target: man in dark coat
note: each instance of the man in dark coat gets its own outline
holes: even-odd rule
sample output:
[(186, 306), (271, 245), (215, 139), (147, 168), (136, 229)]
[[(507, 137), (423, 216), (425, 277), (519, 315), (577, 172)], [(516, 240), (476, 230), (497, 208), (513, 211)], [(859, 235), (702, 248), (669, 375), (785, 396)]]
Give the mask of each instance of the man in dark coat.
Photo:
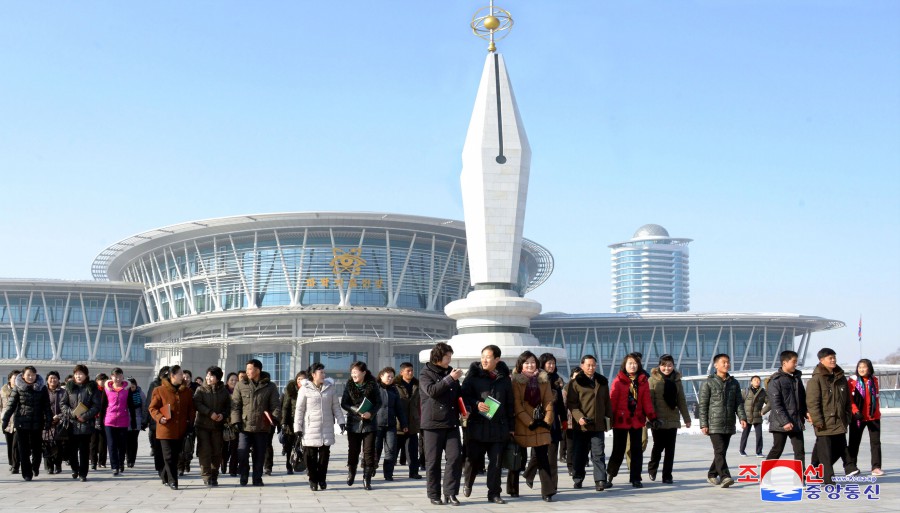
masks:
[(248, 484), (250, 471), (249, 466), (251, 446), (253, 451), (253, 486), (263, 486), (262, 476), (267, 447), (270, 443), (270, 430), (279, 423), (281, 415), (281, 405), (277, 386), (271, 382), (269, 374), (262, 371), (262, 363), (256, 359), (251, 359), (246, 366), (246, 374), (243, 380), (238, 381), (232, 396), (231, 423), (239, 426), (238, 450), (240, 482), (242, 487)]
[(739, 418), (742, 428), (747, 429), (747, 418), (739, 384), (728, 372), (730, 368), (730, 357), (726, 354), (714, 355), (713, 362), (716, 373), (708, 377), (701, 387), (699, 400), (700, 406), (700, 424), (702, 433), (709, 436), (714, 450), (714, 458), (708, 472), (708, 482), (714, 486), (729, 487), (735, 483), (729, 472), (726, 456), (731, 437), (735, 434), (735, 417)]
[(782, 352), (780, 356), (781, 368), (770, 376), (767, 385), (769, 416), (769, 429), (773, 436), (773, 445), (765, 459), (779, 459), (784, 449), (787, 440), (790, 439), (794, 453), (794, 459), (802, 462), (805, 470), (805, 453), (803, 433), (806, 414), (806, 395), (804, 386), (801, 380), (802, 372), (796, 369), (798, 360), (798, 354), (790, 349)]
[[(837, 460), (845, 456), (847, 446), (846, 435), (852, 413), (847, 379), (842, 368), (837, 365), (835, 350), (823, 347), (817, 354), (819, 361), (807, 385), (808, 391), (806, 399), (808, 414), (815, 429), (816, 439), (814, 460), (818, 460), (823, 465), (823, 476), (826, 484), (834, 484), (834, 472), (833, 467)], [(850, 475), (858, 474), (858, 468), (852, 468), (848, 466), (844, 472)]]
[(485, 453), (488, 457), (487, 484), (489, 501), (500, 504), (506, 503), (501, 497), (501, 458), (507, 442), (514, 428), (515, 417), (514, 402), (509, 367), (500, 360), (501, 350), (495, 345), (489, 345), (482, 350), (480, 362), (472, 362), (462, 386), (462, 396), (467, 409), (476, 414), (469, 417), (466, 429), (467, 433), (466, 450), (469, 462), (463, 490), (466, 497), (470, 495), (477, 472), (483, 465)]
[[(463, 374), (461, 370), (450, 367), (453, 352), (452, 347), (445, 343), (437, 343), (431, 352), (430, 361), (423, 367), (419, 378), (422, 395), (421, 406), (421, 428), (424, 434), (427, 488), (427, 494), (433, 505), (445, 504), (441, 497), (442, 491), (447, 504), (458, 506), (460, 503), (456, 496), (459, 492), (462, 464), (459, 425), (460, 412), (458, 402), (461, 392), (460, 379)], [(441, 469), (442, 455), (446, 451), (446, 466), (444, 470), (443, 487), (441, 483)]]
[(586, 473), (585, 469), (590, 452), (593, 465), (593, 476), (596, 491), (601, 491), (612, 486), (608, 479), (605, 457), (605, 432), (607, 428), (607, 420), (612, 414), (608, 379), (595, 371), (597, 366), (596, 358), (592, 355), (584, 355), (581, 360), (581, 366), (567, 386), (566, 393), (566, 406), (572, 413), (574, 435), (573, 440), (573, 479), (575, 488), (581, 488)]
[(402, 434), (398, 433), (398, 444), (402, 455), (405, 448), (408, 455), (409, 475), (410, 479), (421, 479), (422, 476), (418, 473), (420, 461), (418, 457), (419, 453), (419, 447), (418, 440), (420, 428), (420, 402), (419, 381), (414, 377), (413, 366), (410, 362), (403, 362), (400, 367), (400, 373), (394, 380), (400, 399), (400, 404), (406, 415), (408, 422), (408, 431)]

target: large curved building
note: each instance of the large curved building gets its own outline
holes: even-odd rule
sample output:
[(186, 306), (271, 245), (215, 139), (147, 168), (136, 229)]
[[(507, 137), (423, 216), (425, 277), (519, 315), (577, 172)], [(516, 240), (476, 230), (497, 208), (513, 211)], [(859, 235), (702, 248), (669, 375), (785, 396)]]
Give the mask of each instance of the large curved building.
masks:
[[(464, 225), (460, 221), (391, 214), (359, 213), (284, 213), (210, 219), (163, 227), (129, 237), (100, 252), (92, 266), (94, 281), (0, 279), (0, 373), (32, 363), (42, 374), (53, 368), (66, 375), (75, 363), (87, 363), (93, 373), (108, 372), (114, 365), (146, 382), (161, 365), (178, 363), (198, 374), (214, 363), (227, 371), (239, 369), (249, 357), (261, 359), (275, 381), (282, 385), (311, 362), (323, 362), (333, 377), (344, 378), (352, 361), (365, 360), (373, 370), (410, 360), (418, 368), (418, 352), (455, 335), (456, 323), (444, 314), (444, 305), (466, 296), (470, 288)], [(543, 314), (532, 320), (531, 331), (543, 345), (564, 348), (567, 358), (559, 366), (569, 372), (585, 353), (596, 354), (604, 372), (612, 373), (627, 352), (641, 351), (651, 364), (663, 352), (672, 353), (685, 375), (706, 373), (714, 353), (729, 352), (736, 370), (772, 369), (781, 349), (792, 348), (805, 357), (813, 332), (842, 327), (841, 321), (789, 314), (639, 312), (604, 314)], [(522, 295), (541, 285), (551, 274), (554, 263), (549, 250), (527, 239), (523, 243), (517, 289)]]

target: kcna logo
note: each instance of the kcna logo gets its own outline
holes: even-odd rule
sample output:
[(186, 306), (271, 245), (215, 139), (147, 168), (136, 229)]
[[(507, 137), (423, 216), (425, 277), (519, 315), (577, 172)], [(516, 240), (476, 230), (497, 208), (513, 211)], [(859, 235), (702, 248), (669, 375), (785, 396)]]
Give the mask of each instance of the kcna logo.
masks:
[(801, 501), (803, 493), (803, 469), (802, 462), (797, 460), (763, 460), (761, 464), (760, 491), (762, 500), (774, 502), (788, 502)]

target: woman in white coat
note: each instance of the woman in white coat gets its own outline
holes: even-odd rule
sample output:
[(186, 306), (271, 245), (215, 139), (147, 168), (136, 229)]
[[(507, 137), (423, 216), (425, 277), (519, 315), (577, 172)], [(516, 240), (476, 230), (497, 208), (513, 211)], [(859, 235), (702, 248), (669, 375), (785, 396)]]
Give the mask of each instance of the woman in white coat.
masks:
[(335, 444), (335, 423), (339, 424), (342, 434), (345, 428), (345, 418), (340, 403), (340, 396), (336, 391), (333, 379), (326, 378), (324, 364), (315, 363), (310, 366), (308, 373), (309, 379), (302, 381), (298, 393), (294, 421), (294, 431), (302, 440), (310, 487), (314, 491), (326, 489), (326, 477), (331, 445)]

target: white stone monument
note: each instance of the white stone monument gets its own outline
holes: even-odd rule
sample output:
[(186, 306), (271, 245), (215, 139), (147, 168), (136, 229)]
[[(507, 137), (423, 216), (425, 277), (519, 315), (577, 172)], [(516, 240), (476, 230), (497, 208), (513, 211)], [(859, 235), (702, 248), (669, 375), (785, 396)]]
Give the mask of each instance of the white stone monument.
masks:
[[(482, 348), (491, 343), (500, 347), (503, 359), (511, 366), (523, 351), (529, 350), (538, 355), (549, 351), (561, 359), (564, 355), (563, 349), (542, 346), (530, 332), (530, 320), (541, 312), (541, 305), (536, 301), (521, 297), (517, 291), (531, 156), (531, 151), (502, 55), (496, 53), (494, 34), (513, 25), (508, 13), (490, 6), (486, 16), (475, 16), (472, 23), (473, 32), (491, 41), (462, 153), (461, 187), (463, 202), (469, 267), (473, 290), (463, 299), (452, 302), (445, 307), (445, 313), (457, 322), (457, 333), (449, 342), (454, 350), (452, 367), (466, 370), (472, 361), (479, 360)], [(430, 351), (423, 351), (419, 358), (428, 362)]]

